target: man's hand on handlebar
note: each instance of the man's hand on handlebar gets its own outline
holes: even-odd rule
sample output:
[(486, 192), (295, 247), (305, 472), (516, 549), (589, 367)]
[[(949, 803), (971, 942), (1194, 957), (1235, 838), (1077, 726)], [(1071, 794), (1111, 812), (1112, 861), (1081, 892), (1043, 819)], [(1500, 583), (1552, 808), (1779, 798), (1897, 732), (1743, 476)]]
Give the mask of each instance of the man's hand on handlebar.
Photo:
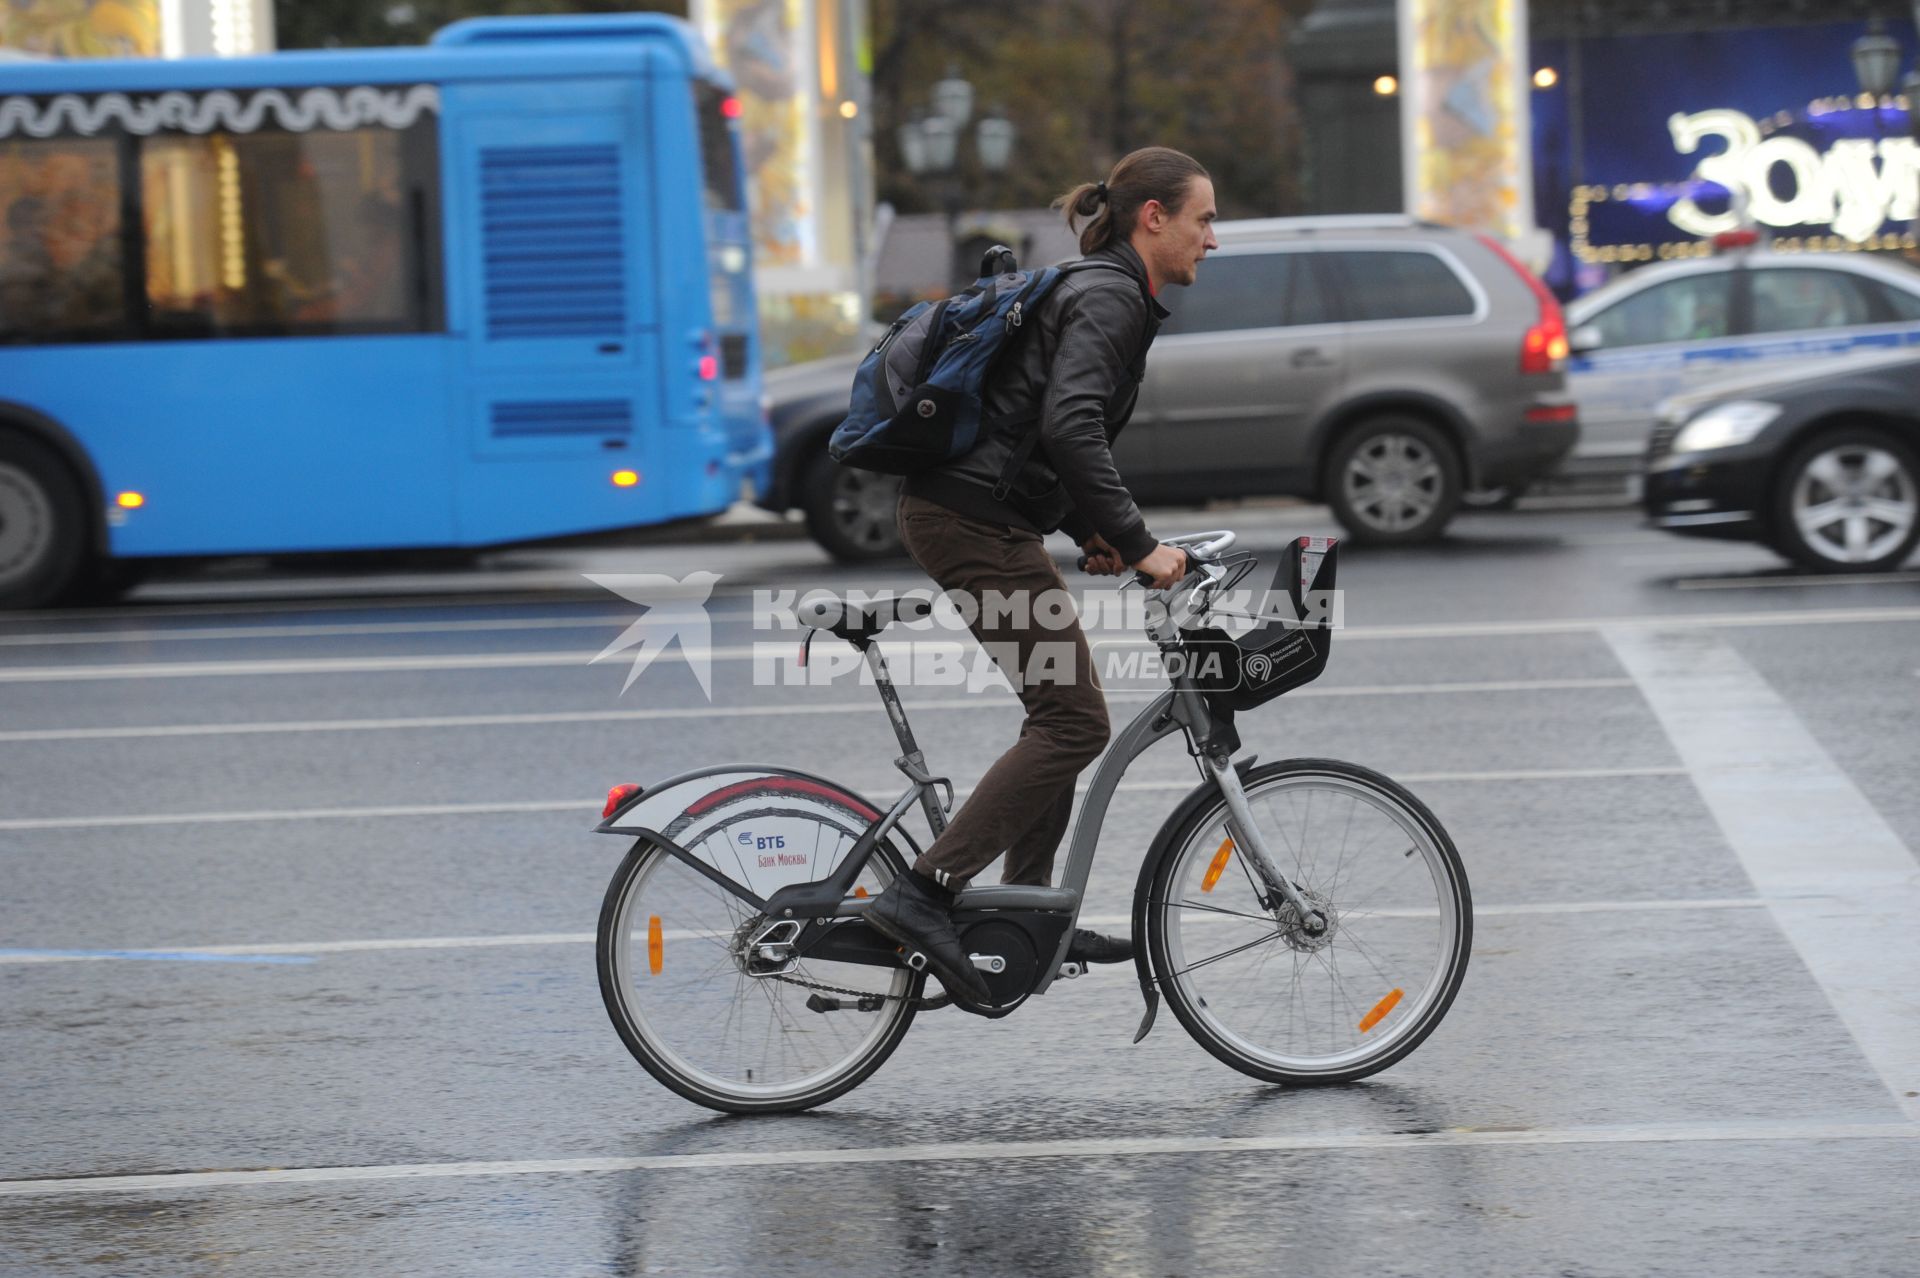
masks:
[(1120, 554), (1102, 537), (1096, 534), (1082, 545), (1083, 554), (1081, 568), (1090, 575), (1120, 575), (1128, 569)]
[(1171, 590), (1188, 574), (1190, 566), (1186, 550), (1161, 543), (1142, 560), (1132, 566), (1145, 577), (1151, 579), (1150, 586), (1157, 590)]

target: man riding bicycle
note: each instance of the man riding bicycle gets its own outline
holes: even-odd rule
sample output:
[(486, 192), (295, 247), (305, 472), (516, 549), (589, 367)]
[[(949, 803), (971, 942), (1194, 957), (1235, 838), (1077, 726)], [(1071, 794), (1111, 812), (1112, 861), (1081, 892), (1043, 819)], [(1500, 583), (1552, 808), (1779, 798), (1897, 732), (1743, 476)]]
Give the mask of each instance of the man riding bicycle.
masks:
[[(1166, 312), (1155, 297), (1166, 284), (1190, 285), (1206, 252), (1217, 248), (1213, 183), (1195, 159), (1169, 148), (1150, 147), (1126, 155), (1103, 182), (1082, 184), (1056, 201), (1078, 233), (1086, 267), (1072, 271), (1043, 299), (1028, 337), (1010, 353), (985, 395), (985, 420), (997, 424), (975, 449), (944, 465), (906, 478), (897, 512), (908, 554), (945, 591), (964, 600), (970, 630), (1009, 677), (1027, 713), (1017, 742), (990, 767), (945, 830), (865, 911), (870, 927), (917, 952), (950, 990), (980, 1002), (990, 1001), (985, 983), (968, 960), (951, 920), (953, 893), (1005, 851), (1005, 883), (1046, 885), (1070, 816), (1076, 776), (1103, 752), (1110, 732), (1105, 699), (1078, 620), (1032, 606), (1035, 599), (1066, 587), (1041, 538), (1058, 528), (1084, 549), (1090, 574), (1116, 575), (1135, 568), (1166, 590), (1187, 574), (1186, 554), (1155, 539), (1113, 463), (1111, 447), (1133, 412), (1148, 350)], [(1131, 942), (1077, 930), (1067, 957), (1080, 962), (1120, 962), (1132, 957)]]

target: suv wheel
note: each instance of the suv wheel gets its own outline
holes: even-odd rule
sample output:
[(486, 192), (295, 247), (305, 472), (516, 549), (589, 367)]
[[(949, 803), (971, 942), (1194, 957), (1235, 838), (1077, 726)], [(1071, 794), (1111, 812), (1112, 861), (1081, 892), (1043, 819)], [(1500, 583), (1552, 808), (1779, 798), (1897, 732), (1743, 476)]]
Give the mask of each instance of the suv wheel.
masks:
[(0, 434), (0, 608), (35, 608), (51, 602), (69, 585), (82, 565), (86, 506), (80, 492), (62, 465), (48, 450), (22, 436)]
[(1335, 515), (1356, 542), (1380, 544), (1409, 544), (1435, 539), (1454, 514), (1462, 498), (1462, 466), (1444, 433), (1416, 417), (1392, 414), (1367, 419), (1342, 435), (1329, 461), (1326, 494)]
[(900, 478), (839, 465), (822, 448), (808, 464), (803, 475), (800, 502), (811, 536), (837, 561), (855, 563), (897, 558), (906, 554), (896, 524), (896, 509), (901, 483)]
[(1920, 540), (1920, 465), (1911, 449), (1891, 436), (1868, 428), (1849, 428), (1818, 435), (1794, 453), (1782, 471), (1775, 487), (1773, 523), (1777, 548), (1815, 572), (1866, 572), (1893, 569), (1903, 562)]

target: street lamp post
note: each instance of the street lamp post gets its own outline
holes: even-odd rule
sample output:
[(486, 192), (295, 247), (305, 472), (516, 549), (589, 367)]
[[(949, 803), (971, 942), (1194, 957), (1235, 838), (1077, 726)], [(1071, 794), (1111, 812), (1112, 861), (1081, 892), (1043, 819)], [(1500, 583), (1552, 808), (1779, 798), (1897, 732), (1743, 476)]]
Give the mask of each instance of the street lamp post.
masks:
[[(1884, 22), (1876, 17), (1870, 24), (1868, 33), (1855, 42), (1850, 51), (1856, 75), (1862, 91), (1872, 97), (1876, 137), (1879, 137), (1881, 101), (1894, 89), (1901, 58), (1900, 44), (1886, 32)], [(1899, 87), (1905, 96), (1910, 135), (1920, 142), (1920, 65), (1899, 80)], [(1916, 27), (1920, 29), (1920, 0), (1914, 0)], [(1920, 232), (1920, 217), (1909, 224), (1909, 233)]]
[[(952, 70), (932, 88), (930, 108), (899, 129), (898, 139), (902, 158), (911, 174), (936, 181), (943, 209), (951, 279), (960, 284), (972, 279), (972, 266), (959, 260), (958, 217), (966, 188), (961, 139), (973, 114), (974, 88), (956, 72)], [(1015, 134), (1013, 123), (994, 113), (978, 121), (973, 132), (975, 161), (980, 172), (1001, 173), (1010, 162)]]

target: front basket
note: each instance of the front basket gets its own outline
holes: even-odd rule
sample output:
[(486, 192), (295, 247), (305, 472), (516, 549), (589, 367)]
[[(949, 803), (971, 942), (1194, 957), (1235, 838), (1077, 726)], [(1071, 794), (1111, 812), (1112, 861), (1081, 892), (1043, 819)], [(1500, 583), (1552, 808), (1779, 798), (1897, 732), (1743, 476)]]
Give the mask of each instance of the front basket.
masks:
[(1234, 639), (1215, 626), (1190, 630), (1188, 644), (1194, 655), (1195, 683), (1217, 709), (1231, 712), (1252, 709), (1318, 677), (1327, 665), (1337, 613), (1336, 579), (1337, 547), (1336, 539), (1300, 537), (1286, 544), (1255, 628)]

